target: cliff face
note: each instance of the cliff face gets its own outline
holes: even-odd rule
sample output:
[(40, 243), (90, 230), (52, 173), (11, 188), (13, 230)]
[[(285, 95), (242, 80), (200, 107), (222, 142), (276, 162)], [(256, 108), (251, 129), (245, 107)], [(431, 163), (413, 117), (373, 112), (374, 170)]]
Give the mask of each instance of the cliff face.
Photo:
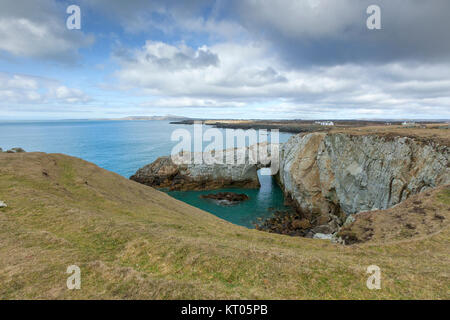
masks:
[[(381, 210), (389, 208), (422, 191), (442, 185), (450, 184), (449, 147), (401, 136), (358, 135), (316, 132), (302, 135), (295, 135), (279, 149), (279, 171), (277, 177), (287, 199), (291, 200), (302, 216), (312, 227), (312, 233), (335, 233), (345, 221), (348, 215), (364, 211)], [(258, 188), (259, 184), (256, 170), (267, 165), (249, 162), (249, 155), (255, 152), (255, 146), (248, 147), (244, 163), (231, 165), (221, 164), (194, 164), (195, 154), (188, 154), (192, 164), (175, 164), (170, 157), (163, 157), (137, 171), (130, 179), (152, 186), (183, 190), (214, 189), (228, 187)], [(222, 157), (235, 150), (230, 149), (223, 152)]]
[(313, 225), (328, 225), (317, 232), (331, 233), (336, 230), (335, 222), (342, 223), (347, 215), (357, 212), (390, 208), (405, 199), (428, 188), (450, 183), (450, 170), (448, 166), (449, 147), (423, 143), (406, 137), (382, 137), (374, 135), (362, 135), (358, 136), (346, 134), (311, 133), (301, 136), (295, 136), (282, 146), (280, 153), (280, 168), (279, 177), (280, 183), (287, 197), (292, 199), (300, 210), (312, 221)]
[(154, 162), (138, 170), (130, 179), (140, 183), (159, 188), (168, 188), (172, 190), (201, 190), (216, 189), (230, 187), (257, 188), (260, 186), (257, 174), (257, 166), (245, 164), (230, 166), (218, 164), (175, 164), (169, 156), (159, 158)]
[[(162, 188), (169, 188), (172, 190), (209, 190), (230, 187), (253, 188), (260, 188), (257, 172), (260, 167), (270, 166), (270, 156), (272, 152), (278, 152), (279, 146), (275, 144), (270, 144), (264, 143), (244, 148), (228, 149), (216, 154), (208, 152), (200, 153), (190, 153), (178, 154), (173, 157), (169, 156), (161, 157), (154, 162), (138, 170), (130, 179), (150, 186)], [(232, 159), (231, 164), (227, 164), (229, 159)]]

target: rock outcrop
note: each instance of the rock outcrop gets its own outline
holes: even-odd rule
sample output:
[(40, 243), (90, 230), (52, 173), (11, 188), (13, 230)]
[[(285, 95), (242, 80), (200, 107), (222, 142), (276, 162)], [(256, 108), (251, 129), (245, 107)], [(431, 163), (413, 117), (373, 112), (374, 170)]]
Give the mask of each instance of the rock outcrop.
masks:
[(229, 187), (256, 188), (260, 186), (257, 176), (257, 168), (253, 165), (238, 165), (234, 166), (218, 165), (194, 164), (182, 164), (178, 165), (174, 163), (170, 156), (158, 158), (156, 161), (138, 170), (130, 179), (143, 184), (159, 188), (168, 188), (171, 190), (210, 190)]
[(3, 151), (2, 147), (1, 149), (0, 147), (0, 152), (13, 153), (22, 153), (26, 152), (25, 150), (19, 147), (14, 147), (16, 148), (12, 148), (6, 151)]
[[(251, 188), (260, 188), (257, 172), (259, 168), (270, 166), (270, 157), (272, 150), (279, 150), (278, 145), (263, 144), (265, 145), (254, 145), (247, 148), (242, 148), (228, 149), (216, 154), (211, 152), (197, 153), (191, 153), (187, 152), (178, 154), (174, 156), (169, 156), (161, 157), (152, 163), (138, 170), (130, 179), (147, 185), (159, 188), (168, 188), (172, 190), (210, 190), (230, 187)], [(266, 149), (263, 155), (259, 146)], [(228, 164), (230, 159), (232, 164)]]
[(229, 205), (235, 205), (241, 202), (248, 200), (249, 198), (247, 195), (242, 193), (240, 194), (232, 192), (222, 192), (218, 193), (202, 195), (199, 197), (205, 199), (210, 199), (216, 202), (217, 204), (222, 205), (228, 206)]
[[(409, 137), (317, 132), (293, 136), (280, 147), (278, 160), (272, 151), (271, 162), (279, 161), (277, 179), (287, 199), (297, 210), (296, 216), (273, 220), (280, 225), (287, 225), (290, 231), (300, 233), (309, 231), (298, 225), (300, 221), (306, 222), (313, 233), (328, 234), (335, 233), (346, 221), (348, 216), (359, 212), (388, 209), (415, 194), (441, 185), (450, 184), (449, 147), (429, 141), (417, 140)], [(175, 164), (170, 157), (163, 157), (137, 171), (130, 179), (152, 186), (181, 190), (215, 189), (234, 186), (246, 188), (259, 188), (257, 170), (270, 164), (255, 163), (251, 164), (247, 155), (244, 163), (239, 165), (209, 164), (205, 163)], [(194, 154), (188, 154), (188, 158), (194, 160)], [(269, 223), (265, 228), (273, 228)], [(255, 150), (253, 146), (249, 148), (249, 151)], [(225, 149), (224, 154), (232, 151)]]
[(450, 183), (449, 148), (435, 144), (421, 142), (405, 137), (382, 137), (375, 135), (354, 135), (338, 133), (313, 133), (294, 136), (282, 146), (280, 153), (280, 164), (279, 181), (285, 193), (317, 228), (316, 232), (328, 234), (336, 231), (338, 226), (344, 222), (347, 215), (365, 211), (387, 209), (415, 194), (427, 189)]

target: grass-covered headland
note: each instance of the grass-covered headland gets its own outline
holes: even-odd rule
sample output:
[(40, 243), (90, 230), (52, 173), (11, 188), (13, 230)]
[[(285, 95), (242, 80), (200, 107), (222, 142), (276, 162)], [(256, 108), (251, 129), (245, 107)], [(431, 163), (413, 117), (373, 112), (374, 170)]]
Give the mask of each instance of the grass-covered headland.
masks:
[[(201, 299), (209, 298), (282, 299), (372, 299), (378, 298), (413, 299), (450, 299), (449, 251), (450, 187), (445, 187), (430, 191), (426, 199), (413, 199), (399, 205), (392, 214), (403, 213), (398, 219), (365, 217), (351, 232), (364, 241), (365, 226), (372, 228), (375, 235), (367, 242), (344, 246), (321, 240), (285, 236), (239, 227), (174, 199), (163, 193), (127, 179), (82, 160), (59, 154), (29, 153), (0, 153), (0, 197), (8, 206), (0, 209), (0, 299), (80, 299), (84, 298), (117, 299)], [(66, 269), (70, 265), (78, 265), (81, 269), (81, 290), (68, 290)], [(375, 264), (381, 268), (381, 290), (368, 290), (366, 268)], [(409, 214), (413, 219), (414, 228), (407, 226)], [(393, 227), (392, 237), (382, 236)], [(421, 222), (430, 224), (430, 228), (419, 226)]]

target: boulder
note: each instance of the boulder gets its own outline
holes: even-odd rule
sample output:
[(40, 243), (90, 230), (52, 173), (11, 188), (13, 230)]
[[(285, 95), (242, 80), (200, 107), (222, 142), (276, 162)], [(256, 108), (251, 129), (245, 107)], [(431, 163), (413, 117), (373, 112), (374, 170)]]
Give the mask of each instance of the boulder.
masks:
[(2, 201), (0, 201), (0, 208), (4, 208), (7, 207), (6, 203)]
[(27, 152), (24, 149), (17, 147), (10, 149), (5, 152), (9, 153), (22, 153)]
[(240, 202), (248, 200), (250, 198), (245, 194), (241, 194), (230, 192), (221, 192), (219, 193), (202, 195), (199, 197), (206, 199), (210, 199), (215, 201), (219, 204), (224, 205), (234, 205), (240, 203)]
[(350, 214), (351, 215), (348, 215), (343, 225), (343, 226), (347, 226), (351, 224), (356, 220), (354, 215)]
[(309, 220), (305, 219), (294, 219), (292, 223), (292, 227), (295, 229), (309, 229), (311, 226), (311, 224)]
[(331, 234), (327, 234), (318, 233), (314, 234), (313, 238), (316, 239), (328, 240), (332, 240), (333, 239), (333, 235)]

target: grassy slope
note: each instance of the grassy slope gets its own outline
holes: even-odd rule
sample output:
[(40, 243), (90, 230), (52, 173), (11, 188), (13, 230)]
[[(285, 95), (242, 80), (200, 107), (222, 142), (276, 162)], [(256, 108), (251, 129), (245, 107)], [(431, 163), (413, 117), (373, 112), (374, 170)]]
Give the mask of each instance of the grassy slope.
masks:
[(450, 146), (450, 129), (442, 129), (447, 126), (443, 124), (429, 124), (424, 128), (410, 128), (403, 126), (364, 126), (356, 128), (344, 127), (333, 127), (330, 132), (334, 134), (338, 132), (359, 135), (366, 135), (371, 134), (381, 136), (404, 136), (416, 139), (417, 141), (421, 141), (427, 143), (432, 141), (443, 146)]
[[(325, 241), (290, 237), (256, 231), (233, 225), (205, 212), (173, 199), (165, 194), (121, 177), (82, 160), (58, 154), (26, 153), (22, 154), (0, 154), (0, 198), (10, 206), (0, 210), (0, 298), (56, 298), (60, 299), (97, 298), (139, 299), (168, 298), (264, 298), (268, 299), (343, 298), (369, 299), (376, 298), (449, 298), (449, 228), (422, 239), (389, 244), (335, 245)], [(372, 264), (380, 265), (382, 272), (382, 289), (373, 291), (366, 289), (366, 267)], [(73, 264), (80, 266), (82, 271), (82, 290), (66, 290), (66, 267)], [(448, 188), (436, 193), (435, 199), (448, 217), (450, 196)]]
[(366, 212), (362, 212), (356, 216), (356, 220), (353, 224), (344, 227), (340, 230), (339, 235), (350, 239), (347, 243), (355, 241), (362, 242), (370, 241), (382, 243), (386, 242), (405, 241), (426, 237), (428, 237), (433, 234), (442, 232), (449, 223), (450, 219), (450, 188), (446, 186), (423, 192), (406, 200), (399, 205), (387, 210), (377, 210)]

